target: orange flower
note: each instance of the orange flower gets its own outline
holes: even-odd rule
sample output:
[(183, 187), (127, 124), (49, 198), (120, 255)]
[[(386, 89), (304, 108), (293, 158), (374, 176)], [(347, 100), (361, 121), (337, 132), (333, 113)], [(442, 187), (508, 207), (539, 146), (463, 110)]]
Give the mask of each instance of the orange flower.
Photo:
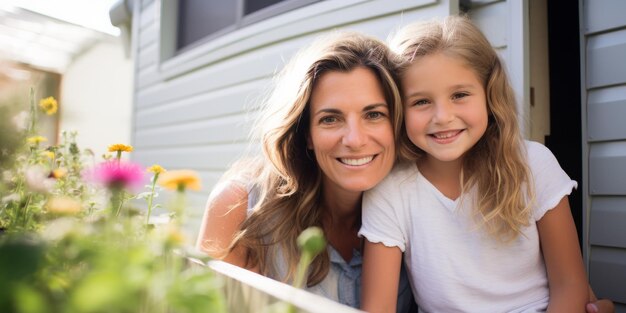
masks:
[(173, 171), (168, 171), (161, 174), (158, 180), (159, 185), (167, 189), (174, 190), (184, 191), (185, 189), (200, 190), (201, 186), (200, 178), (196, 172), (191, 170), (171, 170)]
[(133, 151), (133, 147), (131, 145), (119, 144), (113, 144), (108, 146), (108, 151), (111, 152), (131, 152)]
[(51, 213), (58, 214), (75, 214), (81, 211), (81, 205), (78, 201), (68, 197), (54, 197), (49, 199), (45, 205), (46, 210)]

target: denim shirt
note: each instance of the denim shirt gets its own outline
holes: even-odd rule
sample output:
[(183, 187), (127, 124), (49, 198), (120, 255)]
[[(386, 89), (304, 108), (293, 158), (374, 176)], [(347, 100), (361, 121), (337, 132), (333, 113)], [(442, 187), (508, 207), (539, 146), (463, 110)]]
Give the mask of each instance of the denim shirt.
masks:
[[(352, 258), (348, 263), (343, 258), (331, 245), (327, 245), (327, 249), (330, 259), (330, 268), (328, 274), (319, 284), (306, 288), (306, 290), (315, 294), (320, 295), (343, 304), (356, 308), (360, 308), (361, 300), (362, 255), (360, 251), (354, 249)], [(408, 280), (408, 276), (405, 268), (404, 261), (402, 263), (398, 291), (397, 313), (407, 313), (416, 310), (414, 304), (414, 300)], [(275, 265), (276, 273), (271, 273), (268, 277), (281, 281), (286, 275), (287, 267), (284, 260), (280, 260)], [(248, 186), (248, 201), (247, 214), (250, 215), (254, 206), (258, 199), (258, 189)]]
[[(308, 291), (331, 299), (341, 303), (359, 309), (360, 305), (362, 266), (362, 256), (359, 250), (353, 250), (353, 256), (349, 263), (345, 261), (341, 255), (330, 245), (327, 248), (330, 256), (331, 266), (329, 273), (322, 282), (317, 285), (307, 288)], [(413, 297), (409, 283), (407, 274), (403, 261), (402, 264), (398, 292), (397, 313), (405, 313), (415, 311)]]

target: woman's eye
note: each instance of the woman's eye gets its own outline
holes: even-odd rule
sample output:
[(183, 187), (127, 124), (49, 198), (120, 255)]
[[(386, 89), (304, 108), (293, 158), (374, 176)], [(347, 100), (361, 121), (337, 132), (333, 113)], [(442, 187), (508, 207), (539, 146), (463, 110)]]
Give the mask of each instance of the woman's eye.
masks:
[(374, 112), (367, 112), (367, 118), (370, 119), (377, 119), (381, 118), (385, 116), (382, 112), (372, 111)]
[(337, 122), (337, 118), (333, 116), (324, 116), (326, 117), (322, 117), (319, 122), (321, 123), (319, 124), (331, 124)]

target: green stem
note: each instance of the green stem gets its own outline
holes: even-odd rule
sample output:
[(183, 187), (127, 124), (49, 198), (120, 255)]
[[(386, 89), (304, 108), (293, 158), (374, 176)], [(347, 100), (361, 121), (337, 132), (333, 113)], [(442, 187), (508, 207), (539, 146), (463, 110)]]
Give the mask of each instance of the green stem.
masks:
[(34, 134), (35, 132), (35, 128), (37, 116), (37, 111), (35, 106), (34, 93), (34, 89), (32, 86), (30, 89), (30, 123), (28, 131), (29, 134)]
[(185, 197), (185, 184), (179, 184), (177, 188), (176, 196), (173, 209), (174, 213), (175, 225), (180, 226), (183, 224), (183, 217), (184, 209), (186, 204)]
[(146, 228), (149, 224), (149, 221), (151, 214), (152, 207), (155, 189), (155, 187), (159, 174), (160, 173), (155, 173), (154, 177), (153, 178), (151, 188), (151, 192), (148, 199), (148, 209), (146, 221)]
[(304, 284), (305, 279), (307, 270), (312, 260), (312, 255), (309, 253), (305, 251), (306, 252), (303, 252), (297, 268), (296, 275), (293, 286), (297, 288), (302, 288)]
[[(29, 194), (29, 195), (25, 204), (23, 208), (24, 209), (19, 211), (24, 211), (19, 215), (21, 215), (22, 225), (20, 225), (24, 228), (26, 228), (28, 219), (28, 209), (30, 205), (30, 203), (32, 199), (32, 194)], [(18, 222), (18, 218), (16, 218), (16, 223)]]
[(123, 203), (123, 199), (122, 190), (120, 189), (114, 189), (110, 191), (112, 192), (111, 197), (112, 215), (116, 217), (118, 217), (121, 211), (121, 210)]

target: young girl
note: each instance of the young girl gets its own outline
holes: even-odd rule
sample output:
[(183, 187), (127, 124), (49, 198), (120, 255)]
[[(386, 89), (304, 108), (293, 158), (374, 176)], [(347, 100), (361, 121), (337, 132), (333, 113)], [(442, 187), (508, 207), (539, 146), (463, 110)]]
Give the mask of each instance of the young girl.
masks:
[(401, 78), (404, 107), (405, 133), (400, 148), (402, 157), (411, 161), (399, 164), (383, 182), (364, 196), (362, 228), (359, 233), (366, 238), (363, 268), (363, 309), (373, 312), (390, 312), (394, 310), (397, 281), (403, 251), (413, 291), (422, 312), (584, 312), (588, 297), (587, 280), (567, 197), (576, 185), (560, 167), (552, 153), (541, 144), (523, 140), (519, 129), (514, 96), (501, 62), (487, 39), (467, 18), (455, 16), (442, 21), (410, 25), (399, 32), (392, 44), (407, 63)]

